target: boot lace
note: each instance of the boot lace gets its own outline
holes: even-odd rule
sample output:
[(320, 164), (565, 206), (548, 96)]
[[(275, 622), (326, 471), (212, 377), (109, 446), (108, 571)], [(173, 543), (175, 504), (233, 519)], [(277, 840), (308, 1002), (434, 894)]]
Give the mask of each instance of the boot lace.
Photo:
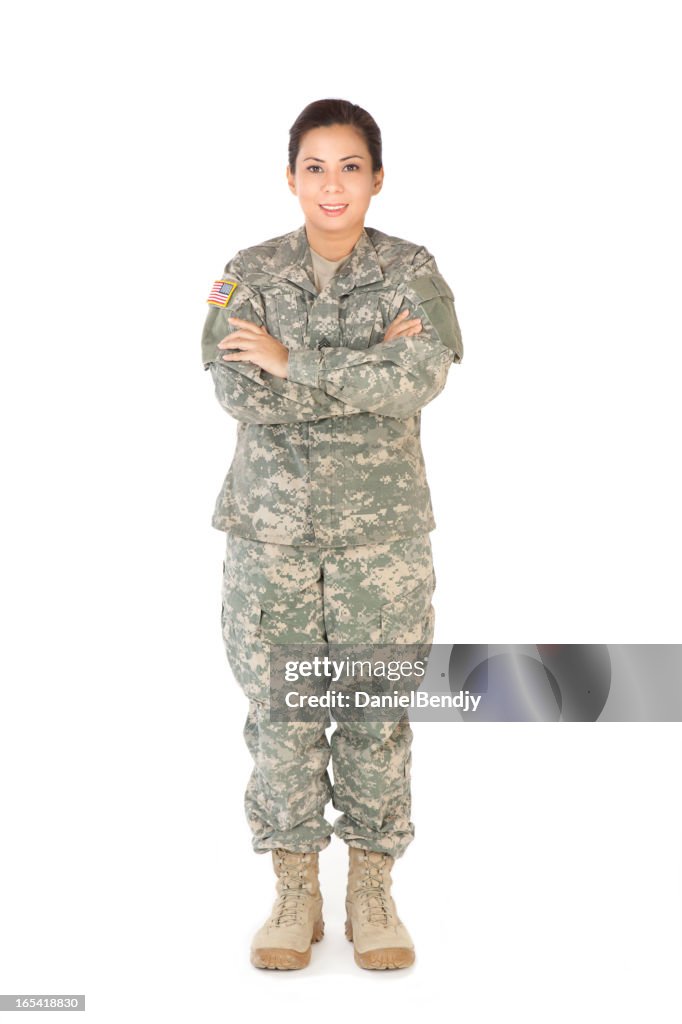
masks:
[(300, 860), (293, 861), (286, 856), (286, 851), (277, 852), (278, 874), (281, 891), (276, 902), (273, 914), (273, 923), (278, 926), (282, 925), (297, 924), (303, 905), (310, 894), (305, 885), (303, 875), (309, 864), (309, 857), (304, 854)]
[(374, 859), (368, 850), (363, 855), (363, 873), (360, 878), (361, 888), (357, 894), (370, 923), (376, 925), (387, 926), (392, 915), (384, 877), (384, 856), (379, 854), (379, 859)]

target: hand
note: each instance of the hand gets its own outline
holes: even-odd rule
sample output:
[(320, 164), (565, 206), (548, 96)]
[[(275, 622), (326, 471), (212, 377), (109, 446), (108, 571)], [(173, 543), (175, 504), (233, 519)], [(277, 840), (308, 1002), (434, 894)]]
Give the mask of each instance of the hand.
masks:
[(389, 325), (383, 337), (382, 341), (388, 341), (398, 337), (409, 336), (419, 333), (422, 329), (422, 323), (420, 318), (407, 319), (409, 308), (401, 312)]
[(218, 349), (239, 349), (240, 351), (227, 353), (220, 358), (226, 361), (249, 361), (275, 376), (286, 378), (288, 370), (288, 348), (267, 332), (265, 328), (249, 321), (235, 317), (228, 317), (229, 323), (237, 325), (237, 329), (220, 341), (217, 346)]

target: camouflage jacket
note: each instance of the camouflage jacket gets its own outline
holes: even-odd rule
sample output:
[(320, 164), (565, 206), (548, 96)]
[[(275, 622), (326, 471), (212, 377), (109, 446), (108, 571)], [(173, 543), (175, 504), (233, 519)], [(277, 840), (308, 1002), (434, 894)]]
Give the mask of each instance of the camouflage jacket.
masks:
[[(464, 356), (452, 291), (438, 271), (434, 257), (423, 247), (365, 226), (351, 257), (318, 295), (314, 284), (310, 250), (304, 225), (291, 232), (238, 252), (226, 266), (222, 278), (214, 284), (202, 336), (202, 365), (211, 370), (218, 402), (238, 422), (236, 451), (213, 512), (212, 526), (249, 538), (281, 544), (339, 546), (376, 542), (436, 528), (420, 441), (420, 410), (443, 390), (450, 365)], [(289, 349), (288, 378), (279, 378), (246, 361), (224, 361), (217, 343), (237, 328), (227, 322), (230, 315), (261, 324)], [(406, 307), (423, 321), (421, 333), (383, 342), (384, 329)]]

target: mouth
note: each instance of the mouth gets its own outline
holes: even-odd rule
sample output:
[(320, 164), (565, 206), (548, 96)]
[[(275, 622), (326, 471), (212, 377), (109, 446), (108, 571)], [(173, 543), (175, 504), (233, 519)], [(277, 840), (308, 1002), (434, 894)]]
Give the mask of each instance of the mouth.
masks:
[(348, 204), (319, 204), (320, 207), (327, 216), (337, 216), (343, 213), (348, 206)]

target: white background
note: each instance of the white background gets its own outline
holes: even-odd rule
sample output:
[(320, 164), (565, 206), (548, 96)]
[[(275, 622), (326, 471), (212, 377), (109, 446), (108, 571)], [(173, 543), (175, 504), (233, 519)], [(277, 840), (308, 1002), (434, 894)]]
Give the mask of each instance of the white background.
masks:
[(346, 851), (336, 839), (320, 859), (328, 931), (303, 973), (258, 972), (248, 963), (248, 945), (275, 898), (271, 859), (253, 855), (241, 801), (251, 763), (241, 735), (247, 704), (228, 670), (219, 627), (223, 535), (210, 527), (210, 515), (234, 448), (236, 424), (218, 407), (198, 347), (210, 285), (236, 250), (298, 227), (303, 216), (285, 181), (288, 129), (307, 102), (332, 95), (356, 101), (376, 117), (384, 137), (385, 184), (365, 224), (428, 246), (454, 291), (466, 354), (421, 422), (435, 515), (436, 642), (679, 642), (680, 153), (679, 148), (680, 41), (672, 3), (354, 3), (295, 5), (64, 2), (15, 5), (3, 25), (3, 370), (0, 376), (3, 452), (0, 923), (0, 993), (85, 993), (91, 1022), (224, 1021), (242, 998), (239, 1019), (412, 1020), (430, 1001), (467, 1024), (518, 1019), (535, 1022), (680, 1020), (680, 725), (417, 725), (413, 769), (414, 844), (394, 868), (394, 895), (417, 946), (417, 965), (407, 972), (362, 972), (342, 932)]

